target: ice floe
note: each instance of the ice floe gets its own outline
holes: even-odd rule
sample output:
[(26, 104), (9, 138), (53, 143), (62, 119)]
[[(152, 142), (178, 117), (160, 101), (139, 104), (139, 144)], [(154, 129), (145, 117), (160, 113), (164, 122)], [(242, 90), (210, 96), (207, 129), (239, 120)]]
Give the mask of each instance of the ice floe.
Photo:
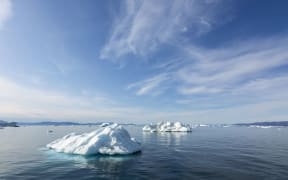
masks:
[(207, 124), (199, 124), (199, 127), (209, 127), (209, 125)]
[[(252, 125), (248, 127), (251, 127), (251, 128), (262, 128), (262, 129), (268, 129), (268, 128), (272, 128), (273, 126), (260, 126), (260, 125)], [(275, 127), (275, 126), (274, 126)]]
[(166, 121), (168, 122), (162, 122), (155, 124), (145, 125), (142, 130), (146, 132), (178, 132), (190, 132), (192, 129), (189, 124), (185, 124), (178, 122), (172, 122)]
[(101, 127), (93, 132), (81, 134), (78, 135), (74, 133), (69, 134), (52, 142), (46, 145), (48, 148), (56, 150), (57, 152), (61, 152), (73, 154), (87, 155), (100, 154), (116, 155), (118, 154), (122, 155), (126, 154), (130, 154), (141, 151), (141, 147), (140, 143), (135, 140), (136, 139), (130, 137), (128, 131), (121, 126), (117, 124), (113, 124), (105, 127)]

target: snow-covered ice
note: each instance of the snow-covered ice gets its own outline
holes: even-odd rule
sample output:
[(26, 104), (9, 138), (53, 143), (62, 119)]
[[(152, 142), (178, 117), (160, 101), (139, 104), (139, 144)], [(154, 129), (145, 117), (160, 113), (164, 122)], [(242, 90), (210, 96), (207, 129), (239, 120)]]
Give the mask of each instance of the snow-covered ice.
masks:
[(178, 122), (172, 122), (166, 121), (168, 122), (162, 122), (155, 124), (157, 125), (149, 124), (151, 125), (146, 125), (143, 127), (143, 131), (148, 132), (158, 132), (156, 131), (163, 132), (190, 132), (192, 129), (189, 124), (185, 124)]
[(93, 132), (81, 134), (78, 135), (74, 133), (69, 134), (50, 143), (46, 145), (48, 148), (56, 150), (57, 152), (61, 152), (73, 154), (88, 155), (99, 154), (103, 154), (114, 155), (118, 154), (122, 155), (127, 154), (131, 154), (136, 152), (141, 151), (141, 147), (140, 143), (135, 140), (136, 139), (130, 137), (128, 131), (121, 126), (117, 124), (113, 124), (105, 127), (101, 127)]

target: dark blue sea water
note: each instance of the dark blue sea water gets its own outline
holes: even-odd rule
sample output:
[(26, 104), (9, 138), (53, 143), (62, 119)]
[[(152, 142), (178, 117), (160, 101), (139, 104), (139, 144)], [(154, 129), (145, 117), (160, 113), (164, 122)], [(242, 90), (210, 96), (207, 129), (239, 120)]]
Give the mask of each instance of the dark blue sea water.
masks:
[[(118, 156), (114, 157), (104, 156), (94, 156), (86, 157), (75, 155), (69, 155), (45, 149), (45, 145), (53, 140), (71, 132), (88, 132), (93, 130), (98, 127), (70, 126), (66, 127), (25, 127), (0, 129), (0, 179), (22, 180), (29, 179), (156, 179), (219, 179), (223, 180), (228, 179), (288, 179), (288, 128), (274, 128), (266, 129), (242, 127), (227, 127), (229, 128), (205, 127), (197, 128), (191, 133), (143, 133), (141, 127), (133, 126), (126, 126), (132, 137), (136, 137), (143, 145), (143, 152), (129, 156)], [(46, 133), (49, 129), (53, 130), (53, 133)]]

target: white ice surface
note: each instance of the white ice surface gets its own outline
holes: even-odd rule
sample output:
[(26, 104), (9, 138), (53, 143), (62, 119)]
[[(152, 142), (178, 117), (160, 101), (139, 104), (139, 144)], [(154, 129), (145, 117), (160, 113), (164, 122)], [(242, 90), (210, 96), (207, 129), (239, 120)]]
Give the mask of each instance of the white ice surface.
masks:
[(136, 152), (141, 151), (141, 147), (140, 143), (133, 138), (132, 139), (126, 129), (121, 126), (117, 124), (113, 124), (105, 127), (101, 127), (93, 132), (81, 134), (78, 135), (74, 133), (69, 134), (52, 142), (46, 145), (48, 148), (56, 150), (57, 152), (61, 152), (73, 154), (89, 155), (98, 154), (106, 154), (110, 155), (123, 154), (131, 154)]
[(184, 124), (179, 122), (172, 123), (174, 122), (170, 122), (166, 121), (168, 122), (161, 122), (156, 124), (158, 125), (149, 124), (151, 125), (146, 125), (143, 127), (143, 131), (148, 132), (180, 132), (189, 132), (193, 129), (188, 124)]
[(260, 128), (265, 129), (272, 128), (274, 126), (264, 126), (256, 125), (252, 125), (248, 127), (256, 128)]

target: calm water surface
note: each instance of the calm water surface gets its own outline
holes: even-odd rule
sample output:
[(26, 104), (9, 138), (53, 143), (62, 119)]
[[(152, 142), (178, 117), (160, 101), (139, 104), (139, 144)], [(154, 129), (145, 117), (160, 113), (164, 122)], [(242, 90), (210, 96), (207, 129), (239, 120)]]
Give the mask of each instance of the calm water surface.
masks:
[[(129, 156), (118, 156), (114, 157), (104, 156), (94, 156), (86, 157), (75, 155), (69, 155), (52, 151), (45, 148), (46, 144), (70, 132), (88, 132), (97, 128), (97, 126), (92, 127), (80, 126), (55, 127), (25, 127), (0, 129), (0, 179), (13, 179), (11, 180), (24, 179), (270, 179), (288, 179), (288, 128), (276, 128), (264, 129), (241, 127), (217, 128), (202, 127), (194, 129), (193, 133), (143, 133), (141, 127), (133, 126), (125, 126), (131, 135), (141, 142), (143, 146), (142, 153)], [(54, 133), (46, 133), (51, 129)]]

